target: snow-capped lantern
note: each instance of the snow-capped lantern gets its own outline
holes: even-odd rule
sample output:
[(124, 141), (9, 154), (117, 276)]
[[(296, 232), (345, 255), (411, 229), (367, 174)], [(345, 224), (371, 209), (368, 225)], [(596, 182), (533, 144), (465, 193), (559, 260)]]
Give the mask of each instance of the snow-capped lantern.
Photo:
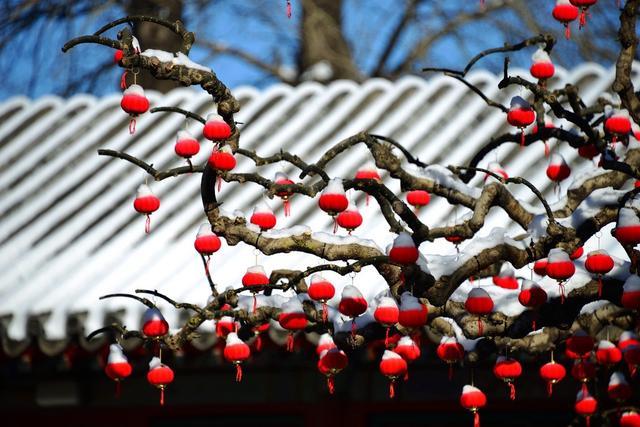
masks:
[(427, 191), (423, 190), (412, 190), (407, 193), (406, 198), (407, 202), (414, 208), (414, 212), (418, 212), (420, 208), (425, 206), (429, 204), (430, 200), (430, 195)]
[(547, 258), (543, 258), (545, 259), (541, 259), (534, 262), (533, 269), (535, 273), (541, 276), (546, 276), (546, 269), (548, 262)]
[(325, 350), (333, 349), (331, 348), (337, 348), (337, 347), (333, 339), (330, 334), (326, 333), (325, 333), (320, 336), (316, 349), (316, 353), (319, 357)]
[(627, 245), (634, 246), (640, 243), (640, 221), (632, 208), (626, 207), (621, 207), (619, 211), (616, 227), (613, 232), (615, 238), (623, 245)]
[[(499, 162), (495, 161), (493, 161), (488, 164), (487, 169), (488, 170), (501, 177), (505, 180), (509, 179), (509, 175)], [(489, 177), (493, 177), (489, 174), (485, 173), (484, 179), (485, 183)]]
[(605, 340), (600, 340), (596, 352), (596, 359), (599, 364), (607, 366), (611, 366), (619, 363), (622, 359), (622, 353), (620, 349), (615, 346), (611, 341)]
[(352, 338), (355, 334), (357, 327), (355, 319), (366, 311), (368, 307), (368, 303), (358, 288), (352, 285), (346, 285), (343, 289), (340, 302), (339, 301), (338, 309), (340, 313), (352, 319), (352, 328), (351, 326)]
[(632, 390), (630, 385), (622, 372), (617, 371), (612, 373), (608, 384), (607, 391), (609, 398), (615, 401), (622, 402), (628, 400), (632, 395)]
[(597, 400), (590, 395), (587, 390), (583, 389), (577, 393), (576, 402), (574, 406), (575, 413), (579, 415), (585, 417), (587, 427), (589, 427), (590, 423), (590, 417), (596, 412), (598, 405)]
[(385, 337), (385, 349), (388, 345), (390, 327), (398, 323), (400, 311), (396, 302), (392, 297), (382, 297), (376, 307), (374, 313), (374, 317), (377, 322), (386, 328)]
[(165, 389), (174, 379), (174, 374), (171, 368), (161, 362), (160, 358), (156, 357), (153, 357), (149, 364), (149, 370), (147, 374), (147, 381), (152, 385), (160, 390), (160, 405), (164, 405), (164, 393)]
[(276, 223), (276, 217), (273, 211), (265, 201), (260, 201), (254, 209), (254, 210), (250, 218), (250, 222), (258, 226), (262, 232), (267, 231), (275, 227)]
[(350, 203), (347, 208), (347, 209), (339, 213), (336, 218), (336, 221), (339, 226), (347, 230), (349, 234), (361, 225), (363, 221), (362, 216), (354, 203)]
[[(290, 216), (290, 199), (293, 193), (289, 191), (279, 191), (275, 194), (282, 199), (283, 203), (283, 208), (285, 217)], [(274, 179), (274, 183), (280, 185), (290, 185), (295, 183), (283, 172), (276, 172)]]
[(414, 297), (410, 292), (404, 292), (401, 296), (401, 301), (399, 313), (398, 323), (405, 328), (413, 329), (422, 327), (427, 323), (428, 313), (428, 309), (426, 305), (421, 303), (418, 298)]
[(207, 139), (212, 141), (217, 142), (223, 141), (227, 139), (231, 136), (231, 127), (224, 120), (219, 114), (214, 113), (207, 115), (206, 122), (203, 128), (203, 136)]
[(612, 143), (615, 143), (619, 138), (623, 138), (628, 135), (629, 135), (632, 129), (630, 116), (627, 110), (614, 110), (612, 114), (608, 117), (606, 119), (604, 123), (604, 128), (609, 135), (610, 133)]
[(566, 370), (564, 366), (556, 362), (552, 359), (552, 360), (546, 364), (542, 365), (539, 371), (540, 377), (545, 381), (548, 395), (551, 398), (553, 390), (553, 385), (561, 381), (566, 375)]
[(571, 4), (569, 0), (557, 0), (556, 4), (552, 12), (553, 17), (558, 21), (564, 25), (565, 29), (565, 38), (569, 40), (571, 35), (570, 24), (571, 22), (577, 19), (580, 13), (579, 9), (575, 6)]
[(566, 341), (566, 349), (565, 353), (568, 358), (573, 359), (583, 359), (588, 358), (595, 345), (594, 339), (581, 329), (577, 329)]
[(619, 425), (621, 427), (640, 427), (640, 414), (633, 411), (629, 411), (623, 413), (620, 418)]
[(451, 380), (453, 376), (453, 365), (463, 360), (465, 352), (464, 347), (460, 344), (455, 336), (443, 336), (436, 350), (437, 356), (449, 366), (449, 380)]
[(211, 255), (219, 250), (221, 246), (221, 240), (211, 229), (211, 224), (201, 224), (198, 230), (194, 243), (194, 247), (198, 253), (205, 257), (205, 268), (208, 275), (209, 270), (209, 260)]
[(293, 335), (295, 331), (304, 330), (308, 323), (302, 304), (295, 295), (282, 305), (282, 310), (278, 317), (278, 321), (281, 327), (289, 331), (287, 342), (287, 350), (292, 353), (294, 346), (294, 339)]
[(478, 388), (472, 385), (464, 385), (462, 393), (460, 399), (460, 403), (463, 408), (471, 412), (474, 416), (474, 427), (480, 427), (480, 420), (479, 409), (483, 408), (486, 405), (487, 401), (486, 395)]
[(418, 260), (419, 254), (418, 250), (411, 236), (405, 232), (401, 232), (395, 239), (388, 253), (390, 260), (402, 265), (407, 265), (415, 263)]
[[(233, 154), (231, 147), (227, 145), (220, 148), (214, 148), (211, 155), (208, 160), (209, 166), (219, 171), (226, 172), (230, 171), (235, 168), (236, 164), (236, 160)], [(218, 173), (217, 180), (217, 188), (219, 192), (221, 189), (222, 181), (222, 177)]]
[(236, 375), (235, 379), (237, 383), (242, 380), (242, 371), (241, 364), (249, 358), (251, 352), (249, 346), (239, 338), (235, 332), (230, 332), (226, 338), (226, 344), (223, 353), (225, 360), (236, 366)]
[(520, 145), (523, 147), (525, 143), (525, 134), (524, 129), (535, 121), (536, 117), (535, 112), (529, 103), (520, 96), (516, 96), (511, 99), (510, 106), (507, 116), (507, 120), (509, 124), (520, 129), (521, 133)]
[(270, 281), (262, 265), (255, 265), (247, 268), (245, 273), (242, 278), (242, 283), (243, 287), (250, 288), (253, 295), (253, 312), (255, 312), (257, 307), (257, 299), (256, 294), (263, 288), (269, 285)]
[(335, 389), (334, 382), (334, 377), (346, 367), (348, 363), (348, 358), (344, 351), (340, 350), (336, 346), (329, 349), (323, 350), (317, 364), (318, 369), (327, 379), (327, 386), (330, 394), (333, 394)]
[(477, 321), (478, 323), (478, 336), (483, 336), (483, 329), (482, 316), (490, 314), (493, 311), (494, 303), (491, 297), (487, 291), (477, 287), (470, 290), (465, 301), (465, 308), (469, 313), (478, 317)]
[(557, 153), (553, 153), (550, 157), (548, 167), (547, 165), (546, 174), (548, 178), (556, 183), (558, 183), (564, 180), (569, 177), (571, 173), (571, 169), (567, 163), (563, 156)]
[(618, 348), (624, 352), (628, 347), (636, 346), (640, 346), (640, 341), (635, 333), (631, 331), (623, 331), (620, 336), (618, 342)]
[(572, 277), (575, 272), (575, 266), (566, 252), (560, 248), (554, 248), (549, 251), (547, 259), (546, 272), (547, 276), (558, 281), (558, 284), (560, 288), (561, 297), (561, 301), (563, 304), (565, 297), (564, 282), (571, 277)]
[(553, 63), (548, 53), (544, 50), (540, 48), (532, 55), (532, 64), (530, 68), (530, 72), (533, 77), (539, 80), (543, 81), (548, 79), (552, 77), (555, 73), (555, 68)]
[(334, 218), (334, 233), (337, 229), (337, 222), (335, 222), (335, 218), (337, 214), (347, 209), (349, 202), (344, 189), (342, 181), (340, 178), (332, 178), (329, 182), (327, 186), (323, 191), (319, 199), (319, 207), (324, 211)]
[(586, 25), (586, 17), (588, 8), (593, 5), (598, 1), (596, 0), (570, 0), (571, 4), (579, 8), (580, 8), (579, 27), (580, 29)]
[(335, 296), (335, 288), (332, 283), (319, 274), (315, 274), (311, 276), (311, 280), (307, 292), (309, 296), (312, 300), (322, 302), (322, 317), (324, 322), (328, 322), (328, 308), (326, 302)]
[(515, 272), (512, 266), (508, 263), (504, 263), (501, 267), (499, 274), (497, 276), (493, 276), (492, 280), (495, 285), (504, 289), (510, 289), (508, 290), (518, 289), (519, 286), (518, 281), (515, 277)]
[(160, 208), (160, 199), (153, 193), (148, 185), (143, 184), (138, 187), (136, 197), (134, 200), (134, 209), (138, 212), (146, 216), (145, 227), (145, 233), (149, 234), (151, 225), (150, 220), (150, 215)]
[(177, 132), (176, 142), (174, 148), (176, 154), (182, 158), (189, 159), (199, 153), (200, 147), (199, 141), (187, 130), (181, 130)]
[(159, 309), (152, 307), (147, 309), (143, 315), (142, 321), (142, 325), (141, 329), (144, 335), (150, 338), (159, 338), (165, 335), (169, 332), (169, 327), (168, 323), (163, 316)]
[(628, 309), (635, 310), (640, 310), (640, 278), (636, 275), (630, 275), (625, 282), (623, 287), (623, 291), (621, 301), (622, 306)]
[(493, 368), (493, 372), (495, 376), (505, 382), (509, 388), (510, 392), (509, 396), (511, 401), (516, 399), (516, 391), (514, 382), (522, 373), (522, 366), (517, 360), (503, 356), (499, 356)]
[(599, 284), (598, 291), (598, 296), (601, 297), (602, 293), (602, 276), (606, 274), (612, 270), (614, 266), (614, 262), (611, 256), (604, 250), (596, 250), (598, 251), (593, 251), (588, 254), (585, 261), (585, 267), (587, 271), (597, 276)]
[[(238, 324), (232, 316), (222, 316), (220, 319), (216, 320), (215, 325), (216, 336), (220, 338), (227, 338), (228, 334), (237, 330), (238, 328)], [(233, 309), (229, 304), (225, 304), (219, 309), (222, 311), (229, 311)]]
[[(379, 183), (381, 182), (381, 178), (376, 167), (374, 163), (368, 163), (364, 165), (364, 166), (357, 170), (354, 179), (357, 180), (373, 180)], [(365, 192), (365, 203), (368, 207), (370, 197), (369, 193)]]
[(390, 398), (395, 398), (395, 382), (406, 374), (408, 368), (407, 363), (399, 354), (389, 350), (385, 350), (379, 365), (380, 372), (390, 380), (389, 393)]
[(144, 93), (144, 89), (140, 85), (134, 84), (124, 90), (120, 105), (121, 105), (122, 110), (131, 116), (129, 127), (130, 134), (135, 133), (136, 123), (136, 117), (146, 112), (149, 108), (150, 104)]
[(122, 347), (118, 344), (111, 344), (109, 347), (109, 353), (106, 366), (105, 367), (105, 374), (116, 383), (116, 397), (120, 397), (121, 381), (131, 375), (132, 371), (132, 367), (124, 353)]
[[(518, 302), (525, 307), (536, 310), (543, 306), (547, 302), (548, 296), (544, 289), (536, 283), (530, 280), (524, 279), (522, 283), (521, 289), (518, 295)], [(536, 330), (536, 322), (535, 318), (536, 314), (534, 312), (534, 317), (532, 321), (532, 330)]]
[(393, 351), (398, 354), (404, 359), (408, 362), (412, 362), (419, 358), (421, 354), (420, 348), (412, 338), (408, 336), (403, 336), (398, 342), (396, 346)]

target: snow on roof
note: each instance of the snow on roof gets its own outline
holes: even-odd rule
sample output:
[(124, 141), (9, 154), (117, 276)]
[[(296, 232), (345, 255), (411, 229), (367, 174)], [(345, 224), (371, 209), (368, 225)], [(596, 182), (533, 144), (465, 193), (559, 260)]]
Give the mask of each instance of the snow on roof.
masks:
[[(193, 238), (205, 219), (200, 200), (200, 174), (188, 175), (153, 183), (154, 192), (162, 201), (161, 208), (151, 216), (152, 234), (144, 234), (144, 217), (134, 211), (132, 204), (137, 187), (147, 178), (140, 169), (124, 161), (96, 155), (97, 148), (123, 150), (163, 169), (185, 164), (173, 151), (174, 135), (186, 125), (183, 116), (167, 113), (145, 114), (139, 117), (136, 135), (128, 134), (128, 116), (119, 107), (120, 93), (99, 99), (82, 94), (66, 99), (48, 96), (33, 101), (20, 96), (0, 103), (0, 270), (0, 335), (20, 340), (28, 336), (28, 320), (38, 319), (48, 339), (65, 338), (69, 316), (80, 315), (85, 334), (104, 325), (106, 315), (123, 309), (122, 322), (131, 327), (137, 326), (144, 306), (127, 299), (97, 300), (102, 295), (115, 292), (132, 292), (137, 288), (155, 289), (176, 299), (204, 305), (209, 293), (200, 258), (193, 248)], [(235, 119), (241, 123), (241, 146), (265, 156), (285, 149), (313, 162), (332, 144), (363, 130), (397, 139), (422, 162), (441, 165), (464, 164), (493, 136), (511, 130), (503, 113), (488, 106), (459, 82), (441, 75), (427, 78), (405, 77), (394, 82), (373, 78), (361, 84), (340, 80), (325, 86), (311, 81), (295, 87), (280, 84), (261, 90), (244, 86), (233, 91), (243, 107)], [(546, 178), (542, 142), (520, 149), (516, 143), (502, 147), (479, 164), (484, 168), (491, 161), (500, 161), (513, 176), (526, 176), (554, 202), (553, 184)], [(279, 199), (271, 203), (278, 217), (278, 229), (310, 224), (316, 237), (332, 243), (332, 219), (317, 207), (317, 201), (296, 194), (291, 200), (291, 217), (284, 217)], [(244, 244), (229, 248), (225, 243), (209, 262), (214, 281), (224, 287), (240, 287), (242, 273), (255, 262), (253, 249)], [(579, 84), (586, 103), (591, 103), (611, 85), (615, 73), (592, 63), (570, 70), (558, 69), (549, 86), (558, 88), (568, 82)], [(149, 90), (147, 94), (153, 106), (176, 106), (205, 115), (212, 110), (211, 97), (202, 91), (177, 89), (163, 95)], [(373, 201), (365, 208), (363, 192), (349, 195), (359, 204), (365, 222), (348, 240), (358, 241), (357, 236), (376, 237), (375, 247), (384, 248), (394, 239)], [(264, 196), (256, 185), (223, 184), (220, 196), (226, 210), (248, 212)], [(351, 178), (359, 168), (372, 161), (364, 147), (358, 147), (330, 164), (327, 171), (330, 176)], [(501, 76), (477, 70), (468, 75), (468, 80), (486, 90), (487, 95), (506, 105), (519, 89), (497, 90)], [(430, 227), (464, 215), (465, 208), (456, 213), (446, 200), (435, 197), (418, 214)], [(258, 262), (270, 271), (276, 268), (315, 265), (320, 261), (311, 255), (291, 253), (267, 257), (260, 255)], [(356, 280), (365, 297), (370, 300), (387, 287), (372, 267), (366, 267)], [(591, 162), (580, 159), (575, 151), (551, 141), (552, 152), (562, 153), (576, 174), (593, 167)], [(453, 245), (441, 239), (421, 245), (421, 252), (430, 263), (432, 254), (458, 256)], [(186, 127), (202, 142), (202, 150), (192, 161), (203, 165), (213, 148), (201, 137), (202, 124), (190, 120)], [(259, 168), (263, 176), (270, 177), (282, 169), (296, 182), (299, 173), (288, 165), (272, 165)], [(492, 228), (505, 224), (505, 214), (494, 211), (479, 234), (488, 237)], [(508, 184), (516, 196), (543, 212), (537, 200), (526, 188)], [(172, 329), (179, 326), (179, 313), (157, 301)], [(350, 279), (330, 272), (322, 274), (336, 285), (337, 296)], [(252, 171), (253, 164), (238, 155), (237, 172)], [(610, 238), (602, 238), (602, 247), (619, 256)], [(469, 183), (473, 188), (483, 186), (480, 173)], [(398, 182), (390, 182), (390, 187), (400, 194)], [(448, 177), (448, 170), (429, 167)], [(524, 231), (513, 228), (513, 238)], [(291, 234), (287, 229), (269, 234)], [(556, 119), (556, 126), (568, 124)]]

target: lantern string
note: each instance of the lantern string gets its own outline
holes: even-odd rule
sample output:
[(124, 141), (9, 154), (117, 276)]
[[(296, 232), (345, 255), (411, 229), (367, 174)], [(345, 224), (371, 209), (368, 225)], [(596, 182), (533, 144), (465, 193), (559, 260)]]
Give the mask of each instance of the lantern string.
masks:
[(480, 416), (476, 409), (476, 411), (474, 413), (474, 427), (480, 427)]
[(255, 346), (257, 351), (261, 351), (262, 347), (262, 337), (260, 332), (257, 332), (256, 337)]
[(325, 300), (325, 302), (322, 303), (322, 319), (323, 323), (327, 323), (328, 321), (328, 307)]
[(391, 380), (390, 382), (389, 389), (389, 396), (392, 400), (395, 396), (395, 390), (394, 383), (395, 385), (395, 380)]
[(291, 331), (288, 335), (287, 339), (287, 343), (286, 347), (287, 351), (292, 352), (293, 352), (294, 342), (293, 334)]
[(552, 396), (553, 388), (553, 383), (552, 381), (548, 381), (547, 384), (547, 393), (548, 397), (550, 397)]
[(516, 396), (516, 389), (514, 383), (510, 381), (508, 384), (510, 391), (510, 395), (509, 393), (510, 400), (515, 400)]
[(327, 383), (328, 389), (330, 394), (334, 394), (335, 389), (334, 378), (334, 377), (330, 375), (328, 376), (327, 377)]
[(122, 90), (125, 90), (127, 87), (126, 82), (127, 70), (125, 70), (121, 76), (120, 82), (120, 86)]
[(160, 386), (160, 405), (163, 406), (165, 402), (164, 395), (164, 386)]

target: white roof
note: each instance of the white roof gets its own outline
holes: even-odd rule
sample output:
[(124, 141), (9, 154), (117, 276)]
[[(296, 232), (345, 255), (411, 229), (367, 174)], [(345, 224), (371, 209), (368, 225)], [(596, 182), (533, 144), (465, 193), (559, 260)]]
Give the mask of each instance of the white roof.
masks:
[[(151, 215), (152, 233), (144, 235), (144, 218), (131, 206), (137, 187), (146, 180), (143, 171), (127, 162), (97, 155), (97, 148), (123, 150), (163, 169), (185, 164), (172, 149), (176, 133), (185, 123), (180, 114), (148, 113), (139, 117), (135, 136), (128, 133), (129, 116), (120, 110), (120, 93), (100, 99), (81, 94), (68, 99), (45, 97), (35, 100), (14, 97), (0, 104), (0, 317), (5, 333), (17, 340), (27, 336), (27, 319), (37, 315), (48, 339), (64, 338), (68, 316), (82, 312), (86, 333), (103, 325), (105, 314), (124, 308), (124, 323), (134, 329), (145, 307), (127, 299), (98, 300), (99, 296), (114, 292), (132, 292), (138, 288), (156, 289), (176, 299), (204, 305), (209, 294), (202, 263), (192, 244), (199, 226), (205, 219), (200, 200), (200, 174), (188, 175), (149, 183), (161, 202), (161, 208)], [(241, 146), (267, 156), (283, 148), (313, 162), (332, 144), (363, 130), (397, 139), (424, 163), (465, 164), (491, 137), (514, 129), (507, 125), (505, 114), (488, 106), (459, 82), (441, 75), (427, 78), (406, 77), (394, 82), (374, 78), (361, 84), (339, 80), (325, 86), (310, 81), (295, 87), (278, 84), (263, 90), (245, 87), (233, 90), (243, 107), (236, 117), (241, 129)], [(542, 143), (519, 150), (518, 143), (504, 146), (481, 162), (500, 161), (511, 176), (526, 176), (554, 202), (553, 185), (546, 177)], [(241, 275), (254, 261), (253, 250), (245, 245), (224, 246), (211, 259), (212, 278), (223, 287), (240, 285)], [(586, 103), (592, 103), (613, 82), (614, 72), (591, 63), (570, 71), (558, 69), (551, 87), (577, 82)], [(279, 200), (272, 203), (278, 217), (276, 229), (304, 223), (316, 230), (331, 232), (332, 220), (317, 207), (317, 201), (296, 195), (292, 199), (292, 217), (284, 218)], [(152, 106), (178, 106), (205, 116), (213, 110), (210, 96), (201, 91), (180, 88), (164, 95), (147, 91)], [(219, 198), (228, 212), (241, 208), (247, 215), (261, 199), (262, 193), (256, 185), (224, 184)], [(366, 209), (362, 192), (356, 195), (365, 222), (353, 235), (376, 236), (381, 249), (394, 239), (372, 200)], [(485, 90), (488, 95), (506, 105), (519, 89), (499, 91), (497, 85), (502, 76), (483, 71), (470, 72), (467, 79)], [(349, 178), (370, 159), (361, 146), (330, 164), (328, 175)], [(429, 225), (441, 224), (454, 215), (449, 203), (436, 196), (418, 215)], [(308, 255), (285, 254), (258, 259), (268, 269), (308, 264)], [(368, 299), (384, 290), (384, 283), (369, 267), (361, 274), (371, 280), (355, 278), (355, 283)], [(593, 167), (591, 162), (579, 159), (576, 152), (564, 144), (558, 149), (572, 166), (572, 177)], [(433, 253), (457, 254), (453, 245), (440, 239), (420, 246), (426, 260)], [(536, 198), (525, 188), (509, 185), (518, 197), (537, 206)], [(158, 301), (173, 330), (179, 326), (177, 313)], [(481, 234), (504, 223), (504, 214), (492, 214)], [(193, 163), (204, 164), (210, 153), (211, 144), (205, 141)], [(335, 284), (338, 297), (349, 279), (322, 273)], [(188, 129), (202, 141), (201, 124), (191, 121)], [(241, 157), (236, 170), (249, 172), (253, 164)], [(281, 165), (260, 168), (263, 176), (272, 177)], [(284, 167), (288, 175), (296, 182), (299, 171)], [(482, 177), (479, 173), (470, 183), (482, 187)], [(390, 187), (399, 193), (399, 185), (394, 182)]]

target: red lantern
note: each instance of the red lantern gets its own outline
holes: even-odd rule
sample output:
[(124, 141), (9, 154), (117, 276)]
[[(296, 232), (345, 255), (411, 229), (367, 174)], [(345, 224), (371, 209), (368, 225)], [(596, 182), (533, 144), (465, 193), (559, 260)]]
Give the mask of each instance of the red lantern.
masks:
[(600, 340), (596, 352), (596, 359), (599, 364), (609, 366), (614, 365), (618, 363), (622, 360), (622, 354), (621, 350), (616, 347), (613, 343), (607, 340)]
[(595, 344), (594, 339), (581, 329), (577, 329), (566, 341), (566, 354), (569, 359), (583, 359), (588, 358)]
[[(239, 326), (237, 322), (235, 322), (234, 318), (230, 316), (223, 316), (218, 320), (216, 321), (215, 326), (216, 332), (216, 336), (222, 338), (226, 338), (228, 335), (230, 333), (237, 330)], [(230, 306), (226, 307), (228, 308), (223, 307), (223, 310), (231, 310)]]
[(328, 322), (328, 308), (326, 304), (335, 294), (335, 288), (332, 283), (319, 274), (314, 274), (311, 278), (311, 283), (308, 289), (308, 294), (311, 299), (322, 303), (323, 317), (324, 322)]
[(399, 354), (389, 350), (385, 350), (381, 361), (379, 365), (380, 372), (390, 380), (389, 397), (394, 399), (395, 395), (395, 382), (406, 374), (408, 368), (407, 363)]
[(193, 155), (194, 156), (198, 153), (200, 149), (200, 145), (198, 141), (191, 133), (186, 130), (180, 130), (177, 135), (174, 150), (177, 155), (186, 159), (190, 159)]
[(350, 203), (347, 209), (339, 213), (336, 218), (336, 221), (339, 226), (348, 230), (349, 235), (350, 233), (362, 224), (363, 220), (362, 216), (355, 205)]
[(614, 262), (607, 252), (603, 250), (597, 250), (589, 253), (585, 261), (585, 266), (586, 270), (593, 274), (597, 275), (599, 283), (598, 296), (601, 297), (602, 293), (602, 276), (606, 274), (612, 270), (614, 266)]
[(516, 96), (511, 99), (510, 108), (507, 114), (507, 120), (509, 124), (520, 129), (521, 135), (520, 145), (523, 147), (525, 143), (525, 137), (524, 128), (532, 124), (536, 118), (535, 112), (529, 103), (521, 97)]
[(515, 400), (516, 395), (516, 391), (514, 383), (515, 379), (521, 376), (522, 372), (522, 366), (517, 360), (499, 355), (493, 369), (493, 372), (496, 377), (504, 381), (508, 386), (510, 390), (510, 400)]
[(590, 423), (590, 418), (597, 410), (598, 405), (596, 399), (589, 395), (588, 391), (584, 390), (578, 391), (576, 402), (574, 406), (574, 409), (577, 414), (586, 418), (587, 427), (589, 427)]
[(407, 336), (403, 336), (398, 342), (394, 350), (395, 353), (399, 354), (402, 358), (408, 362), (412, 362), (419, 358), (421, 354), (420, 348), (411, 337)]
[(254, 288), (258, 288), (270, 285), (269, 284), (269, 277), (267, 276), (263, 266), (259, 265), (253, 265), (255, 266), (248, 267), (246, 272), (242, 278), (242, 283), (244, 287)]
[[(499, 162), (489, 162), (487, 169), (497, 175), (500, 176), (506, 181), (509, 177), (506, 171)], [(486, 183), (487, 179), (492, 175), (486, 174), (485, 173), (484, 180)]]
[(483, 335), (483, 326), (481, 316), (490, 314), (493, 310), (494, 304), (492, 299), (488, 292), (481, 288), (472, 288), (470, 291), (465, 302), (465, 308), (470, 314), (478, 316), (478, 334), (479, 336)]
[(610, 378), (608, 386), (607, 391), (609, 398), (616, 401), (621, 402), (628, 400), (632, 395), (632, 390), (623, 373), (619, 372), (613, 372)]
[(327, 333), (325, 333), (320, 336), (317, 347), (316, 348), (316, 354), (319, 356), (326, 350), (332, 349), (337, 347), (332, 337)]
[(390, 297), (382, 297), (379, 302), (374, 312), (374, 316), (375, 320), (386, 328), (385, 339), (385, 347), (388, 347), (389, 335), (389, 328), (399, 322), (399, 309), (395, 300)]
[(548, 261), (545, 257), (545, 259), (538, 260), (534, 262), (533, 271), (537, 274), (544, 277), (547, 273), (546, 274), (546, 269), (548, 262)]
[(148, 308), (145, 312), (142, 319), (142, 331), (144, 335), (150, 338), (158, 338), (163, 336), (167, 334), (169, 330), (169, 326), (162, 314), (157, 308), (153, 307), (154, 308)]
[(282, 310), (278, 317), (278, 321), (281, 327), (290, 331), (287, 340), (287, 350), (292, 353), (294, 344), (293, 334), (295, 331), (304, 330), (308, 323), (307, 318), (300, 300), (296, 296), (292, 296), (287, 302), (282, 305)]
[(105, 374), (116, 383), (116, 397), (120, 397), (121, 381), (131, 375), (132, 371), (132, 367), (129, 363), (127, 358), (124, 354), (122, 347), (118, 344), (111, 344), (109, 348), (109, 353), (106, 366), (105, 367)]
[(398, 323), (405, 328), (420, 328), (426, 324), (428, 316), (428, 310), (427, 306), (423, 304), (415, 297), (408, 292), (404, 292), (401, 296), (401, 302)]
[(549, 397), (552, 395), (553, 385), (561, 381), (566, 375), (566, 370), (563, 365), (556, 362), (552, 360), (552, 361), (545, 364), (541, 367), (539, 372), (542, 379), (546, 382), (547, 386), (547, 393)]
[(407, 265), (415, 263), (418, 260), (419, 252), (411, 236), (405, 232), (401, 232), (395, 239), (388, 254), (391, 261), (403, 265)]
[[(537, 310), (547, 302), (548, 296), (545, 290), (536, 283), (530, 280), (524, 279), (522, 285), (518, 298), (520, 304), (530, 309)], [(536, 330), (536, 322), (535, 318), (537, 315), (535, 312), (532, 322), (532, 330)]]
[(147, 381), (160, 390), (160, 405), (164, 405), (164, 391), (167, 385), (174, 381), (174, 373), (167, 365), (163, 364), (158, 357), (153, 357), (149, 364), (150, 369), (147, 374)]
[(555, 73), (555, 68), (553, 63), (549, 55), (546, 51), (542, 49), (538, 49), (532, 56), (532, 64), (530, 68), (530, 72), (533, 77), (541, 80), (545, 80), (551, 78)]
[[(289, 191), (280, 191), (276, 192), (276, 196), (280, 197), (282, 199), (285, 218), (286, 217), (290, 216), (290, 199), (293, 193)], [(277, 172), (274, 179), (274, 183), (280, 185), (291, 185), (295, 183), (284, 173), (282, 172)]]
[(504, 263), (501, 267), (499, 274), (497, 276), (493, 276), (492, 280), (495, 285), (504, 289), (510, 289), (508, 290), (518, 289), (519, 285), (517, 280), (515, 277), (515, 272), (509, 263)]
[(560, 248), (554, 248), (550, 250), (547, 258), (546, 273), (550, 278), (557, 280), (560, 288), (561, 298), (561, 303), (563, 303), (565, 298), (564, 282), (575, 274), (575, 266), (566, 252)]
[(620, 427), (640, 427), (640, 414), (637, 413), (632, 411), (628, 411), (630, 412), (625, 412), (621, 415), (620, 422)]
[(616, 110), (604, 121), (604, 127), (607, 133), (612, 135), (612, 142), (615, 143), (618, 138), (623, 137), (631, 133), (632, 128), (630, 119), (629, 114), (627, 110)]
[(427, 191), (423, 190), (412, 190), (407, 193), (406, 199), (409, 204), (414, 207), (414, 212), (417, 213), (420, 208), (425, 206), (429, 204), (430, 200), (430, 195)]
[(623, 293), (621, 298), (621, 302), (622, 306), (628, 309), (635, 310), (640, 310), (640, 277), (635, 275), (631, 275), (625, 282), (623, 288)]
[(342, 292), (342, 296), (338, 306), (339, 312), (344, 315), (352, 319), (352, 325), (351, 327), (352, 337), (354, 337), (357, 329), (355, 319), (366, 311), (368, 307), (368, 303), (360, 291), (354, 285), (346, 285)]
[(443, 336), (436, 350), (437, 356), (443, 361), (449, 365), (449, 380), (451, 380), (453, 376), (453, 365), (463, 360), (465, 352), (464, 348), (458, 341), (455, 336), (447, 337), (448, 336)]
[(570, 176), (571, 170), (564, 157), (557, 153), (555, 153), (550, 156), (550, 160), (547, 168), (546, 173), (549, 179), (557, 183), (561, 182)]
[(205, 138), (215, 142), (218, 142), (226, 140), (231, 136), (231, 127), (224, 120), (221, 115), (213, 113), (207, 116), (206, 122), (203, 129), (203, 135)]
[[(354, 179), (357, 180), (374, 180), (379, 183), (381, 182), (381, 178), (376, 167), (373, 163), (369, 163), (357, 170)], [(365, 201), (367, 207), (369, 202), (370, 195), (366, 192)]]
[(266, 202), (262, 201), (255, 207), (252, 215), (249, 222), (258, 226), (262, 232), (267, 231), (275, 227), (276, 223), (276, 217), (272, 210)]
[(570, 39), (570, 23), (578, 18), (579, 14), (579, 9), (571, 4), (569, 0), (557, 0), (556, 4), (552, 12), (553, 17), (564, 25), (565, 29), (565, 35), (566, 39)]
[[(232, 150), (230, 146), (226, 145), (219, 149), (214, 148), (211, 155), (208, 160), (208, 163), (210, 167), (219, 171), (226, 172), (230, 171), (235, 168), (236, 164), (236, 160), (233, 154)], [(217, 180), (217, 187), (218, 191), (221, 191), (222, 177), (218, 173)]]
[(323, 350), (317, 365), (319, 371), (326, 376), (328, 389), (330, 394), (334, 394), (334, 377), (346, 367), (348, 363), (348, 358), (344, 352), (336, 347), (329, 349)]
[(322, 193), (319, 199), (319, 205), (321, 209), (329, 214), (329, 215), (334, 216), (348, 208), (349, 203), (345, 193), (341, 178), (333, 178), (328, 184)]
[(630, 347), (635, 346), (640, 346), (640, 342), (637, 335), (631, 331), (623, 331), (620, 336), (618, 343), (618, 348), (623, 351)]
[(473, 413), (474, 417), (474, 427), (480, 427), (480, 421), (479, 410), (486, 405), (487, 401), (485, 394), (479, 389), (472, 385), (465, 385), (463, 388), (462, 394), (460, 398), (460, 403), (463, 408), (468, 410)]
[(619, 209), (617, 224), (614, 230), (614, 235), (619, 242), (623, 245), (627, 245), (634, 246), (640, 243), (640, 222), (633, 209), (627, 207), (623, 207)]
[(136, 117), (146, 112), (149, 108), (149, 102), (144, 93), (144, 89), (135, 83), (124, 90), (120, 105), (123, 110), (132, 117), (129, 124), (129, 130), (130, 134), (135, 133), (136, 121), (135, 117)]
[(223, 355), (226, 361), (230, 362), (236, 366), (236, 382), (240, 382), (242, 379), (242, 371), (241, 364), (249, 358), (251, 352), (249, 346), (241, 340), (235, 332), (232, 332), (227, 335), (225, 349), (224, 347)]
[(216, 252), (220, 249), (221, 245), (221, 241), (217, 235), (211, 230), (211, 224), (202, 224), (199, 228), (194, 244), (196, 251), (204, 256), (209, 256)]
[(145, 227), (145, 233), (150, 233), (150, 215), (160, 208), (160, 201), (158, 197), (155, 196), (148, 185), (142, 183), (138, 188), (136, 197), (134, 201), (134, 209), (138, 212), (146, 216)]

